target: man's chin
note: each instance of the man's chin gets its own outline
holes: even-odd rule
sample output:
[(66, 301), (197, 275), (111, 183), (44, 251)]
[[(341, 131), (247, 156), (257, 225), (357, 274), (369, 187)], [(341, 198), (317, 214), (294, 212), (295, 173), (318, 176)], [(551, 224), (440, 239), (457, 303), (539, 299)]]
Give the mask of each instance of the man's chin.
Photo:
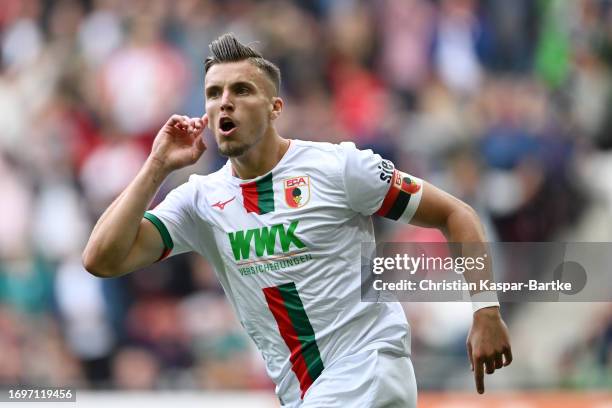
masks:
[(251, 146), (246, 144), (229, 143), (218, 144), (218, 151), (221, 156), (229, 158), (241, 156), (247, 152)]

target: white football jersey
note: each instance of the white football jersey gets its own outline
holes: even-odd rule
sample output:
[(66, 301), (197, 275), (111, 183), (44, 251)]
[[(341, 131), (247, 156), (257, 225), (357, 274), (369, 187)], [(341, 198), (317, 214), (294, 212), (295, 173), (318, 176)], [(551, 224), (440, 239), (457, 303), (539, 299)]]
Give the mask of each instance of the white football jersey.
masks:
[(299, 400), (325, 368), (340, 358), (369, 350), (378, 350), (405, 356), (410, 354), (410, 329), (400, 304), (394, 303), (370, 303), (361, 301), (361, 243), (375, 241), (371, 215), (376, 214), (408, 222), (417, 209), (424, 187), (421, 180), (396, 170), (392, 163), (369, 150), (359, 151), (353, 143), (332, 144), (291, 140), (288, 150), (273, 170), (252, 180), (243, 180), (234, 176), (230, 162), (217, 172), (204, 176), (192, 175), (188, 182), (174, 189), (156, 208), (145, 215), (160, 231), (166, 248), (161, 258), (189, 251), (198, 252), (211, 263), (242, 325), (262, 353), (269, 375), (275, 383), (277, 395), (285, 402)]

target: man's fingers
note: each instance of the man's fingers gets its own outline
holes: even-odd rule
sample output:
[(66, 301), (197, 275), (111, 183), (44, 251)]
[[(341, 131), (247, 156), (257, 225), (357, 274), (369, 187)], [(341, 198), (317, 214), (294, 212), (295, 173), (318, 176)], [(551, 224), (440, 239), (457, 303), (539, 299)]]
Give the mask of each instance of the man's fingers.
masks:
[(472, 353), (472, 347), (470, 342), (468, 340), (467, 346), (468, 358), (470, 362), (470, 365), (471, 371), (474, 371), (474, 365)]
[(194, 142), (194, 145), (200, 155), (202, 153), (206, 150), (206, 146), (203, 140), (203, 134), (201, 133), (197, 135)]
[(474, 364), (474, 377), (477, 391), (480, 395), (484, 393), (484, 372), (483, 365), (484, 365), (482, 360), (478, 361), (476, 361), (472, 364)]
[(193, 118), (187, 117), (189, 116), (175, 114), (170, 117), (165, 124), (173, 127), (187, 132), (191, 134), (196, 133), (200, 133), (207, 127), (208, 123), (208, 118), (206, 114), (202, 118), (197, 117)]
[(503, 354), (501, 353), (496, 353), (494, 360), (495, 364), (495, 369), (501, 369), (503, 366)]
[(182, 118), (183, 118), (182, 124), (183, 126), (183, 130), (185, 130), (189, 133), (192, 133), (193, 131), (193, 124), (191, 120), (192, 119), (187, 116), (183, 116)]
[(485, 363), (486, 371), (487, 374), (493, 374), (495, 370), (495, 364), (494, 359), (489, 357), (490, 358), (486, 358), (484, 362)]
[(201, 131), (202, 127), (200, 118), (190, 118), (189, 123), (189, 130), (187, 130), (191, 133), (197, 133)]
[(178, 115), (176, 114), (171, 116), (169, 120), (166, 123), (166, 124), (182, 130), (189, 130), (190, 124), (190, 118), (186, 116), (182, 115)]
[(174, 115), (173, 114), (165, 124), (173, 127), (180, 127), (184, 121), (183, 116), (175, 114)]
[(504, 349), (503, 354), (505, 358), (504, 365), (505, 366), (509, 366), (512, 361), (513, 360), (511, 348), (512, 347), (508, 346)]
[(189, 126), (189, 119), (187, 116), (183, 115), (180, 118), (179, 125), (180, 123), (180, 128), (183, 130), (187, 130)]

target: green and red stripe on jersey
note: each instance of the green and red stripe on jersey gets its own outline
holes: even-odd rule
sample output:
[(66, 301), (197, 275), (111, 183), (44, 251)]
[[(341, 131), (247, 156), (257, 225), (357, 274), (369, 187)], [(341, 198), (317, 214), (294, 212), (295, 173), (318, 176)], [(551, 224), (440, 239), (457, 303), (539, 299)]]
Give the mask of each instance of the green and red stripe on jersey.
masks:
[(171, 252), (174, 246), (173, 241), (166, 227), (163, 223), (158, 217), (153, 214), (149, 212), (144, 212), (144, 218), (150, 221), (158, 230), (161, 236), (164, 246), (164, 248), (160, 257), (156, 262), (158, 262), (166, 258)]
[(264, 214), (272, 212), (275, 210), (274, 203), (274, 194), (272, 181), (273, 177), (272, 173), (269, 174), (256, 181), (245, 183), (240, 185), (242, 192), (244, 206), (247, 212), (253, 212), (257, 214)]
[(314, 332), (304, 308), (294, 283), (290, 282), (279, 286), (264, 288), (263, 291), (269, 307), (278, 325), (280, 333), (290, 351), (290, 360), (292, 364), (292, 369), (297, 377), (300, 385), (302, 399), (308, 389), (321, 373), (324, 367), (316, 341)]
[(380, 208), (375, 214), (394, 220), (397, 220), (405, 214), (406, 210), (410, 203), (411, 197), (419, 192), (421, 186), (417, 181), (406, 174), (395, 169), (393, 174), (390, 188), (386, 195)]

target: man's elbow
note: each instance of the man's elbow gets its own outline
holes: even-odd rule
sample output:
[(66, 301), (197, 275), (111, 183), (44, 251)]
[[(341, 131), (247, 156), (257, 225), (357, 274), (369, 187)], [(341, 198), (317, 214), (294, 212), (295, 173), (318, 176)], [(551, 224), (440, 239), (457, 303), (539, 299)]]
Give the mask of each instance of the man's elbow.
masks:
[(478, 224), (480, 224), (480, 218), (478, 214), (474, 209), (473, 207), (466, 203), (460, 200), (457, 206), (456, 211), (459, 212), (461, 217), (469, 219)]
[(82, 263), (84, 267), (87, 272), (96, 277), (103, 278), (110, 278), (116, 276), (112, 273), (111, 269), (104, 267), (99, 260), (95, 257), (91, 255), (89, 251), (85, 250), (82, 255)]
[(452, 241), (480, 241), (484, 239), (484, 230), (478, 214), (472, 207), (463, 201), (457, 200), (453, 210), (446, 219), (446, 223), (441, 230), (447, 238)]

